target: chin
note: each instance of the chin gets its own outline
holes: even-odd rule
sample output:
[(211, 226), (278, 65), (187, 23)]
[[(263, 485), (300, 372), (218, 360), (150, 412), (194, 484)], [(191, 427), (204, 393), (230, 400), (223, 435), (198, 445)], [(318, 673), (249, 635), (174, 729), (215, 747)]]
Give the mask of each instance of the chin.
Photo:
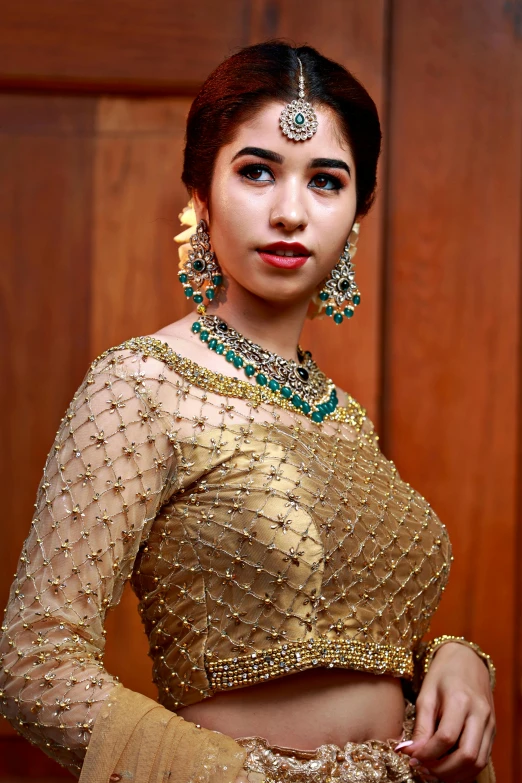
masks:
[(312, 283), (308, 280), (304, 280), (302, 274), (300, 277), (293, 271), (291, 279), (289, 274), (285, 275), (276, 270), (276, 274), (270, 274), (256, 275), (248, 280), (237, 282), (247, 291), (258, 298), (274, 304), (297, 304), (301, 302), (305, 299), (310, 299), (315, 291), (316, 283)]
[(302, 292), (293, 296), (280, 292), (276, 295), (272, 290), (269, 295), (257, 294), (258, 298), (264, 302), (269, 307), (273, 308), (274, 311), (282, 311), (289, 310), (293, 308), (302, 307), (306, 310), (308, 306), (311, 297), (304, 297)]

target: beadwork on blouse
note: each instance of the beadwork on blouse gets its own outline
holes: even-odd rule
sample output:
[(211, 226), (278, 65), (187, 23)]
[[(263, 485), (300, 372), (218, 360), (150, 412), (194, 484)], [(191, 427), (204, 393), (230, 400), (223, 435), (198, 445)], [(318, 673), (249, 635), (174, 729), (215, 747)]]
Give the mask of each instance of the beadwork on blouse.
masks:
[(381, 453), (373, 426), (360, 405), (349, 396), (319, 424), (298, 413), (291, 403), (264, 386), (211, 371), (180, 355), (158, 339), (140, 336), (108, 350), (93, 362), (62, 420), (38, 487), (34, 518), (23, 548), (3, 621), (0, 648), (0, 709), (17, 730), (74, 773), (79, 773), (97, 713), (118, 681), (103, 666), (106, 610), (117, 605), (127, 580), (139, 598), (139, 611), (148, 638), (159, 702), (172, 711), (220, 692), (315, 667), (340, 667), (411, 679), (414, 652), (438, 604), (448, 578), (452, 552), (446, 529), (424, 498), (399, 476), (396, 466)]

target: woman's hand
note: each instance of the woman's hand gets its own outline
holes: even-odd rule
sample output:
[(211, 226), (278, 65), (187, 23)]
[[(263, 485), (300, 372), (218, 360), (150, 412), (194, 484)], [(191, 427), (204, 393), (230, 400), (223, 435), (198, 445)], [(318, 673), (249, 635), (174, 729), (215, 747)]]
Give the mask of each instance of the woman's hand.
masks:
[(458, 643), (447, 642), (435, 654), (424, 680), (416, 704), (416, 718), (412, 744), (402, 750), (430, 772), (425, 779), (438, 779), (448, 783), (467, 783), (474, 780), (487, 764), (496, 730), (494, 706), (488, 670), (481, 658), (470, 648)]

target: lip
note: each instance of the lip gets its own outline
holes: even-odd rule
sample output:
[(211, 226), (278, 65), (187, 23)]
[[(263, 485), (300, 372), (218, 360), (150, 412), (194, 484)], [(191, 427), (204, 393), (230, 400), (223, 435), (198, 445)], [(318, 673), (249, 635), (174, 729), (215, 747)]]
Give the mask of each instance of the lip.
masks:
[[(304, 246), (299, 243), (276, 242), (261, 248), (257, 251), (264, 262), (276, 267), (288, 269), (295, 269), (304, 265), (310, 256), (310, 251)], [(286, 251), (291, 251), (297, 255), (291, 256), (278, 255), (277, 251), (283, 249)]]

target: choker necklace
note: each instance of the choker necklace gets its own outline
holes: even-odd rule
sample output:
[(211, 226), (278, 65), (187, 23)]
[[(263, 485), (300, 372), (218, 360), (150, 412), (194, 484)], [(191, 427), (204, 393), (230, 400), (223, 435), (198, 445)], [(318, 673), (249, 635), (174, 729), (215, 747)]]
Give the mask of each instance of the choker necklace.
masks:
[(297, 345), (298, 361), (288, 360), (267, 350), (246, 338), (217, 316), (204, 314), (192, 324), (192, 330), (209, 349), (222, 356), (238, 370), (242, 368), (248, 378), (254, 378), (257, 384), (265, 386), (277, 396), (285, 400), (285, 409), (290, 404), (318, 424), (328, 415), (336, 409), (338, 402), (335, 384), (318, 368), (309, 351), (304, 351)]

